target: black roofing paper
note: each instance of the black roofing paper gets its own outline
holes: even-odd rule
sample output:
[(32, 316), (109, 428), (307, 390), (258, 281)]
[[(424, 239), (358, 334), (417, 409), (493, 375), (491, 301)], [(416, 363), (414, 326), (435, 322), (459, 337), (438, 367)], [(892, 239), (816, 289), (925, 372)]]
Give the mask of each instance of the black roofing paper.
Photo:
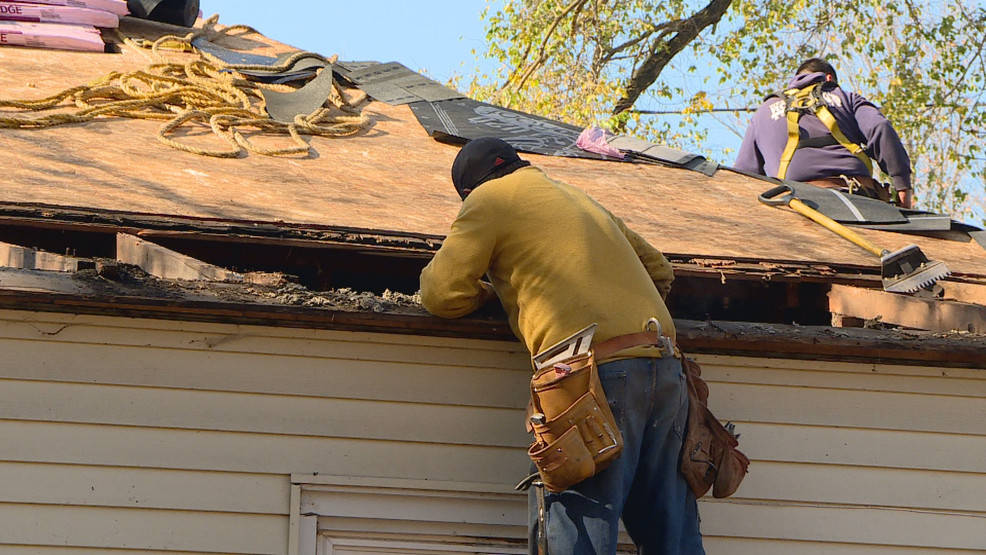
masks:
[(333, 86), (333, 74), (331, 70), (326, 69), (314, 79), (305, 84), (302, 88), (288, 93), (266, 90), (262, 92), (265, 99), (267, 113), (276, 121), (284, 123), (292, 123), (296, 115), (307, 115), (312, 113), (323, 105), (331, 93)]
[(485, 137), (498, 137), (520, 151), (546, 155), (598, 159), (603, 159), (603, 156), (583, 150), (574, 144), (583, 129), (530, 114), (499, 107), (467, 98), (435, 102), (411, 102), (410, 107), (420, 123), (431, 136), (438, 138), (452, 137), (464, 141)]
[(906, 224), (859, 224), (859, 227), (889, 231), (921, 234), (933, 237), (956, 240), (954, 232), (966, 235), (986, 251), (986, 232), (979, 227), (953, 220), (947, 215), (921, 211), (907, 210), (900, 210), (907, 220)]
[(916, 210), (903, 209), (879, 200), (838, 190), (830, 189), (793, 181), (785, 181), (794, 188), (794, 196), (806, 204), (836, 221), (870, 229), (913, 233), (948, 231), (958, 231), (967, 233), (980, 244), (982, 236), (973, 235), (982, 229), (955, 221), (948, 215)]
[(908, 219), (897, 207), (882, 201), (833, 189), (825, 188), (805, 183), (790, 180), (784, 181), (794, 189), (793, 195), (812, 208), (839, 222), (859, 224), (900, 224), (907, 223)]
[[(953, 220), (948, 215), (916, 210), (902, 209), (885, 202), (840, 190), (830, 189), (795, 181), (785, 180), (794, 190), (792, 195), (817, 211), (840, 223), (871, 229), (904, 233), (939, 235), (935, 232), (956, 232), (965, 233), (986, 250), (986, 232), (979, 228)], [(761, 179), (767, 184), (777, 184), (778, 180), (734, 169), (733, 171)]]
[[(601, 159), (606, 157), (578, 148), (576, 144), (581, 128), (534, 115), (499, 107), (473, 100), (396, 62), (382, 64), (374, 62), (337, 62), (334, 66), (336, 72), (356, 85), (374, 99), (393, 105), (409, 104), (420, 124), (434, 137), (465, 141), (488, 136), (498, 137), (521, 151), (556, 156)], [(707, 161), (702, 157), (645, 142), (627, 139), (628, 150), (635, 150), (633, 158), (644, 162), (659, 162), (696, 170), (711, 176), (719, 166)]]
[(247, 53), (239, 51), (231, 50), (213, 43), (204, 37), (199, 37), (192, 40), (193, 46), (229, 64), (238, 65), (261, 65), (272, 66), (277, 64), (277, 58)]
[[(466, 98), (437, 102), (416, 102), (409, 105), (423, 127), (435, 138), (451, 137), (464, 141), (489, 136), (497, 137), (507, 142), (520, 151), (555, 156), (595, 159), (612, 159), (581, 149), (576, 142), (583, 129), (572, 125)], [(703, 157), (638, 140), (620, 136), (610, 141), (610, 145), (630, 154), (628, 161), (656, 162), (698, 171), (710, 176), (717, 170), (718, 164), (706, 161)]]
[(609, 145), (635, 158), (655, 161), (687, 168), (711, 176), (715, 174), (719, 167), (717, 163), (706, 160), (704, 157), (665, 146), (626, 136), (616, 136), (608, 140)]
[[(281, 66), (291, 57), (297, 55), (300, 51), (291, 51), (276, 57), (263, 56), (240, 51), (231, 50), (216, 44), (203, 37), (193, 39), (192, 44), (201, 51), (217, 58), (231, 65), (238, 65), (267, 66), (272, 68)], [(326, 61), (316, 54), (312, 53), (295, 61), (289, 68), (269, 71), (260, 69), (250, 70), (236, 70), (254, 80), (272, 83), (285, 83), (314, 77), (318, 69), (328, 65)]]
[(338, 62), (335, 67), (338, 73), (358, 86), (373, 99), (392, 105), (399, 105), (422, 101), (436, 101), (463, 98), (462, 94), (416, 72), (397, 62), (384, 63), (368, 62)]
[(967, 233), (984, 249), (986, 249), (986, 231), (982, 230), (976, 231), (968, 231)]

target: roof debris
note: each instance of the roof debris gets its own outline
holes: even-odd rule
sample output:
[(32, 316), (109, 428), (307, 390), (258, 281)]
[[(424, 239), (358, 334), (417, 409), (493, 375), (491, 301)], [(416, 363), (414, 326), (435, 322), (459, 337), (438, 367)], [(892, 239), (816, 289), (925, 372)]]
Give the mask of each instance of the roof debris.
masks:
[(262, 299), (267, 299), (280, 304), (346, 310), (359, 310), (377, 313), (394, 312), (405, 312), (424, 313), (419, 294), (409, 295), (388, 290), (379, 296), (369, 292), (362, 292), (347, 288), (324, 291), (312, 291), (299, 284), (289, 284), (273, 290), (269, 288), (247, 288), (244, 293), (255, 295)]
[[(691, 262), (703, 267), (716, 268), (731, 266), (735, 266), (738, 262), (736, 260), (722, 259), (711, 259), (695, 258), (691, 260)], [(767, 263), (760, 262), (761, 265), (767, 266)], [(771, 265), (768, 267), (780, 267), (777, 265)]]
[[(115, 272), (111, 278), (96, 268), (80, 270), (71, 274), (71, 279), (84, 288), (81, 292), (88, 295), (96, 294), (111, 297), (131, 296), (164, 299), (183, 299), (192, 301), (215, 300), (233, 303), (251, 303), (290, 306), (324, 308), (333, 310), (426, 315), (417, 293), (410, 295), (388, 290), (379, 295), (369, 292), (345, 288), (322, 291), (315, 291), (295, 283), (270, 285), (212, 281), (195, 281), (160, 279), (149, 274), (136, 265), (128, 264), (114, 264)], [(3, 269), (2, 273), (26, 272), (22, 270)], [(55, 272), (42, 272), (55, 280)], [(112, 263), (116, 261), (99, 261)]]

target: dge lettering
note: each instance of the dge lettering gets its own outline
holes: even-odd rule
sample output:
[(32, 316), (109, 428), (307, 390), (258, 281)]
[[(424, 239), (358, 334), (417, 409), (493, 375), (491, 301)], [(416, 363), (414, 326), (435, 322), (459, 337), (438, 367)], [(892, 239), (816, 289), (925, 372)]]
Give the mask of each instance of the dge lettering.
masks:
[(0, 6), (0, 14), (22, 15), (23, 14), (22, 10), (20, 6)]

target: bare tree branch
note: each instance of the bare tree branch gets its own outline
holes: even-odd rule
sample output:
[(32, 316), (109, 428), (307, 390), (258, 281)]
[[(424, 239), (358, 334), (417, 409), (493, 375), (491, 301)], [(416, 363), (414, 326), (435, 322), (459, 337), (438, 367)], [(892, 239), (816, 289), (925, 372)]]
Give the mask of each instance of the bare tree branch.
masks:
[(553, 21), (545, 33), (544, 37), (540, 46), (537, 58), (530, 64), (517, 84), (514, 88), (518, 90), (522, 88), (531, 74), (541, 66), (547, 58), (546, 53), (546, 49), (547, 45), (558, 26), (561, 22), (571, 11), (584, 5), (587, 0), (575, 0), (564, 9)]
[(669, 29), (675, 29), (683, 22), (680, 20), (674, 20), (654, 26), (651, 29), (637, 37), (630, 39), (619, 45), (608, 48), (601, 57), (600, 65), (604, 65), (616, 59), (616, 55), (627, 49), (634, 47), (641, 42), (650, 38), (656, 33), (662, 33), (661, 36), (665, 36)]
[(624, 96), (617, 102), (612, 111), (614, 115), (619, 114), (631, 108), (644, 91), (652, 85), (669, 62), (708, 26), (716, 24), (723, 16), (733, 0), (711, 0), (707, 6), (687, 19), (683, 20), (678, 27), (678, 32), (665, 41), (655, 43), (651, 49), (652, 54), (633, 72), (627, 84)]

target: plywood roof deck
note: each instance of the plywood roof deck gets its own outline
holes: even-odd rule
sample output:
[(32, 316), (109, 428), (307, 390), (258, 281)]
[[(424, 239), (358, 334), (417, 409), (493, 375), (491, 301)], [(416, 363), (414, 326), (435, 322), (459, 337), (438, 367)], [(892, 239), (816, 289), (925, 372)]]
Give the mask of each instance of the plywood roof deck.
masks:
[[(372, 102), (364, 108), (374, 122), (366, 132), (352, 138), (311, 138), (311, 156), (275, 158), (251, 154), (237, 159), (217, 159), (173, 150), (154, 139), (160, 122), (114, 119), (43, 129), (3, 129), (0, 133), (4, 195), (0, 204), (34, 203), (63, 207), (224, 220), (350, 228), (442, 237), (461, 205), (450, 184), (449, 169), (458, 147), (439, 143), (426, 134), (407, 107)], [(878, 268), (878, 259), (791, 211), (760, 205), (755, 197), (772, 185), (724, 169), (711, 178), (691, 171), (652, 165), (524, 155), (551, 176), (583, 188), (661, 250), (681, 256), (758, 261), (783, 261)], [(90, 54), (11, 48), (0, 49), (0, 88), (5, 99), (43, 97), (114, 71), (138, 70), (148, 64), (143, 54), (123, 45), (123, 54)], [(986, 278), (986, 256), (978, 244), (861, 229), (860, 234), (891, 250), (915, 242), (932, 259), (946, 261), (954, 273)], [(123, 32), (147, 31), (125, 22)], [(204, 134), (187, 140), (216, 140)], [(265, 51), (258, 42), (251, 42), (257, 52)]]

